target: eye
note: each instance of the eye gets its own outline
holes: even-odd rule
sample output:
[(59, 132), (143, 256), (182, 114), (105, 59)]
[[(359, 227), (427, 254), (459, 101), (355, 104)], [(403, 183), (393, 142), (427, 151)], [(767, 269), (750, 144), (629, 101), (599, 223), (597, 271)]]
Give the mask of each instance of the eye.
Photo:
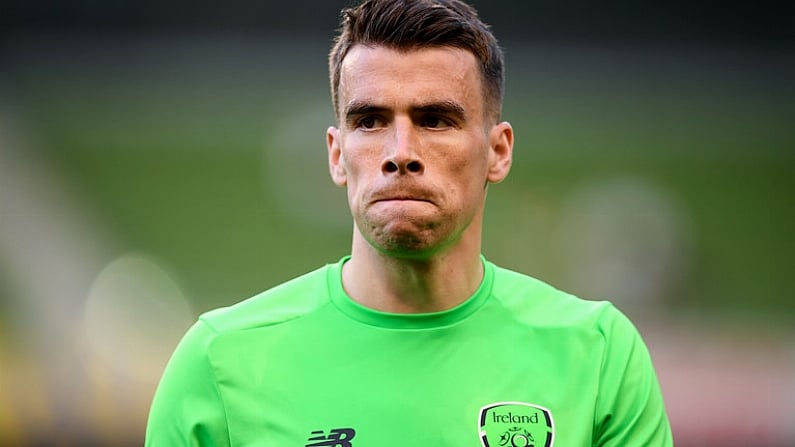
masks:
[(379, 117), (375, 116), (364, 116), (356, 122), (356, 127), (364, 129), (373, 129), (381, 127), (383, 125), (383, 121)]
[(433, 129), (440, 129), (450, 127), (452, 126), (451, 122), (439, 116), (435, 115), (426, 115), (421, 118), (420, 123), (422, 127)]

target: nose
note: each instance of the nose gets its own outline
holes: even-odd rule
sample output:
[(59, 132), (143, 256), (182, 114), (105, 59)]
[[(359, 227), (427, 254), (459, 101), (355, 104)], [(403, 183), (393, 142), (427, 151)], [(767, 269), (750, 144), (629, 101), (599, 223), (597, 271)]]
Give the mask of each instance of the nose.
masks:
[(420, 143), (416, 130), (410, 120), (403, 121), (399, 119), (395, 121), (393, 137), (387, 142), (385, 150), (385, 156), (381, 166), (383, 175), (416, 175), (424, 173), (424, 163), (418, 150)]

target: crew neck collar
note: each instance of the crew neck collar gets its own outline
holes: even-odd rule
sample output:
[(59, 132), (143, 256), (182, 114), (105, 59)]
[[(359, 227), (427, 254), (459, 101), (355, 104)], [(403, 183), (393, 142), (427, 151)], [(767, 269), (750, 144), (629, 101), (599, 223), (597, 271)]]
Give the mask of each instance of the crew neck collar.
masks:
[(394, 329), (424, 329), (435, 328), (453, 325), (467, 318), (481, 307), (491, 294), (494, 275), (494, 266), (481, 255), (481, 261), (483, 265), (483, 278), (477, 290), (467, 300), (453, 308), (443, 311), (428, 313), (395, 313), (379, 311), (365, 306), (355, 301), (345, 292), (342, 282), (342, 266), (350, 259), (350, 255), (344, 257), (338, 262), (328, 267), (327, 279), (329, 294), (334, 305), (345, 315), (360, 322), (373, 326)]

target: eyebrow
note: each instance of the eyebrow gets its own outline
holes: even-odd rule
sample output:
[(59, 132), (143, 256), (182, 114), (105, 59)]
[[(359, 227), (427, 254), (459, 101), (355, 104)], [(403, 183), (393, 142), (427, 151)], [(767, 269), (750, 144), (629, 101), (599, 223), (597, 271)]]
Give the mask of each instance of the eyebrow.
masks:
[(345, 106), (344, 114), (343, 114), (347, 122), (353, 118), (358, 116), (376, 113), (382, 113), (388, 110), (387, 107), (375, 105), (374, 104), (362, 101), (353, 101)]
[[(446, 100), (439, 100), (417, 105), (411, 107), (411, 114), (422, 113), (444, 115), (451, 116), (462, 120), (466, 118), (467, 114), (463, 106), (454, 101)], [(349, 103), (345, 108), (343, 115), (347, 121), (359, 116), (371, 114), (382, 114), (390, 110), (387, 106), (382, 106), (367, 102), (355, 100)]]
[(464, 108), (458, 103), (453, 101), (444, 100), (431, 102), (426, 104), (422, 104), (418, 106), (412, 107), (412, 112), (416, 112), (450, 116), (463, 120), (468, 116)]

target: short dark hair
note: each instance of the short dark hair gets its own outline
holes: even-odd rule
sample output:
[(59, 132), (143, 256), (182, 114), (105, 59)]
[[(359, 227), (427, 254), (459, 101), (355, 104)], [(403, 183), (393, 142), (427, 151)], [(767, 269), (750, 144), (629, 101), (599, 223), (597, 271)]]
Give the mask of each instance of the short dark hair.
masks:
[(488, 25), (482, 22), (473, 7), (459, 0), (365, 0), (360, 5), (342, 10), (340, 31), (329, 54), (329, 67), (332, 99), (335, 115), (339, 115), (338, 92), (342, 62), (349, 51), (354, 45), (381, 46), (406, 51), (430, 47), (451, 47), (471, 51), (479, 63), (482, 81), (486, 114), (499, 121), (502, 104), (504, 77), (502, 52)]

